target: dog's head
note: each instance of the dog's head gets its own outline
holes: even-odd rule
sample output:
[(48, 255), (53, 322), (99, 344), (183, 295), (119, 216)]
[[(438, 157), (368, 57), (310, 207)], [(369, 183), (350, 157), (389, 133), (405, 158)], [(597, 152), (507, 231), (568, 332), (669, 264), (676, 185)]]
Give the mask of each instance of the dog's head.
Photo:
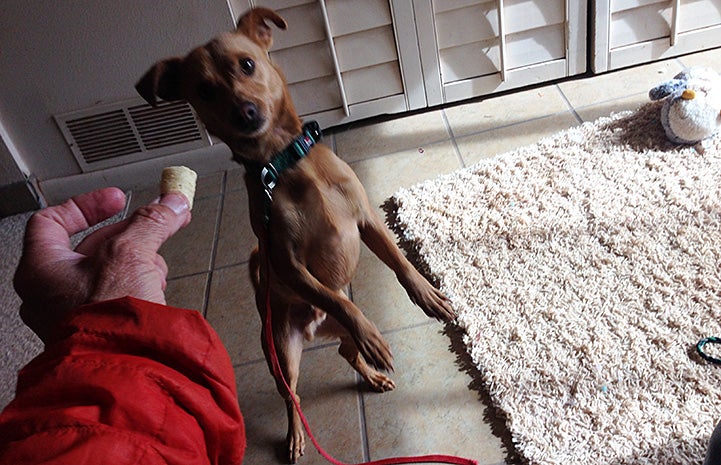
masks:
[(287, 27), (285, 20), (272, 10), (264, 8), (254, 8), (239, 19), (236, 32), (224, 34), (193, 50), (187, 56), (166, 59), (158, 62), (149, 69), (136, 85), (136, 89), (142, 97), (152, 105), (156, 104), (158, 98), (168, 101), (187, 100), (193, 107), (210, 132), (220, 138), (234, 150), (245, 141), (262, 137), (275, 122), (281, 112), (291, 107), (284, 80), (278, 69), (269, 61), (268, 52), (273, 42), (271, 27), (265, 21), (269, 21), (282, 30)]

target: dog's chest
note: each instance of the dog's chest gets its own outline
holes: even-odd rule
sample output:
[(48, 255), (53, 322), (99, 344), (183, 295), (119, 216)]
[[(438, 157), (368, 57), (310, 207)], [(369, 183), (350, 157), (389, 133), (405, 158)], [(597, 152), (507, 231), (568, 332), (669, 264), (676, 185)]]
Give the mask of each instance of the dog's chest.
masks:
[(356, 207), (346, 194), (342, 187), (326, 185), (320, 186), (316, 185), (306, 186), (305, 192), (291, 200), (293, 212), (289, 214), (288, 220), (282, 226), (288, 228), (287, 233), (293, 238), (294, 248), (300, 255), (309, 270), (317, 279), (327, 286), (338, 289), (350, 282), (358, 266), (360, 251), (360, 237)]

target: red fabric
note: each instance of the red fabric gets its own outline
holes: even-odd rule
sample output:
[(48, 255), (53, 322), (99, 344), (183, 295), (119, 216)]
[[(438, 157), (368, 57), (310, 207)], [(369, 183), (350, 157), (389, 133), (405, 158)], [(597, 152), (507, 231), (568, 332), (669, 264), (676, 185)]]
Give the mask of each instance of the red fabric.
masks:
[(232, 465), (241, 463), (245, 448), (244, 423), (238, 406), (234, 374), (228, 355), (217, 335), (198, 312), (173, 308), (131, 298), (117, 300), (79, 307), (47, 343), (45, 351), (20, 371), (16, 399), (0, 415), (0, 464), (145, 464), (193, 464)]

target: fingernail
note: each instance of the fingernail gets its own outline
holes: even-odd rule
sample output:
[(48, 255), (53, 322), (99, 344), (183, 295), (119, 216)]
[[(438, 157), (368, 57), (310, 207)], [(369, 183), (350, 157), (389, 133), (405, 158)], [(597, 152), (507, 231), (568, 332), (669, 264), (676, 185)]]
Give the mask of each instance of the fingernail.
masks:
[(179, 194), (172, 193), (161, 196), (159, 203), (166, 206), (170, 208), (178, 215), (183, 214), (189, 210), (189, 206), (188, 202), (185, 197)]

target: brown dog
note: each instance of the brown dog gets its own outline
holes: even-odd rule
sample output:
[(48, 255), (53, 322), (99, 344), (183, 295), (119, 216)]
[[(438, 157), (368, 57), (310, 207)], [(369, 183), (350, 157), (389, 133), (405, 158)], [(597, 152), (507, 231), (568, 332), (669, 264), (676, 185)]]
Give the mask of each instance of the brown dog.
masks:
[[(189, 101), (209, 130), (229, 146), (236, 160), (245, 165), (251, 224), (259, 243), (250, 260), (258, 310), (264, 323), (266, 314), (266, 295), (270, 293), (274, 342), (282, 370), (295, 396), (304, 336), (308, 340), (315, 335), (340, 337), (339, 352), (377, 392), (395, 388), (393, 381), (375, 369), (392, 370), (391, 350), (379, 331), (347, 297), (343, 290), (350, 282), (358, 265), (361, 240), (392, 270), (413, 301), (430, 317), (446, 321), (455, 317), (446, 297), (436, 289), (410, 264), (396, 245), (393, 236), (370, 205), (364, 190), (351, 168), (323, 144), (312, 145), (317, 134), (303, 127), (291, 101), (284, 78), (267, 57), (273, 38), (267, 20), (284, 30), (287, 22), (271, 9), (257, 8), (246, 13), (238, 22), (237, 31), (220, 36), (182, 58), (172, 58), (156, 63), (137, 84), (136, 89), (150, 103), (155, 105), (156, 99)], [(305, 440), (301, 422), (283, 385), (276, 380), (280, 392), (288, 406), (288, 457), (293, 464), (303, 453)], [(292, 148), (289, 162), (286, 148), (297, 144), (307, 146), (305, 155)], [(268, 348), (263, 338), (263, 348), (270, 365)], [(287, 154), (279, 163), (276, 155), (281, 153)]]

